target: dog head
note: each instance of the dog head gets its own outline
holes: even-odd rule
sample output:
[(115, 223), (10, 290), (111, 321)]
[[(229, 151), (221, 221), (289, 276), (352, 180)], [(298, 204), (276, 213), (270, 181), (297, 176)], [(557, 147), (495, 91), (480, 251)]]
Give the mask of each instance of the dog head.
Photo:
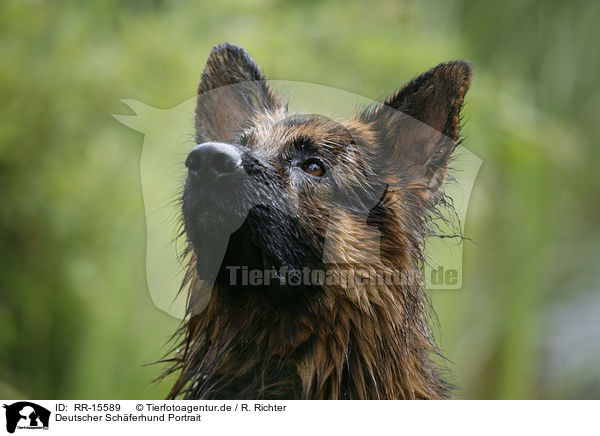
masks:
[[(319, 284), (301, 282), (295, 287), (280, 274), (280, 270), (326, 269), (330, 265), (364, 265), (401, 263), (400, 268), (406, 268), (412, 254), (419, 251), (428, 212), (440, 197), (450, 157), (457, 144), (460, 111), (471, 77), (470, 65), (463, 60), (442, 64), (420, 75), (380, 104), (359, 112), (349, 120), (340, 123), (319, 115), (289, 113), (286, 105), (274, 94), (259, 67), (241, 47), (226, 43), (213, 48), (201, 78), (195, 114), (196, 145), (185, 161), (188, 172), (183, 195), (183, 212), (185, 232), (193, 250), (193, 261), (198, 279), (255, 294), (268, 291), (270, 300), (280, 295), (303, 297), (320, 288)], [(245, 270), (275, 271), (253, 289), (246, 289), (242, 275)]]

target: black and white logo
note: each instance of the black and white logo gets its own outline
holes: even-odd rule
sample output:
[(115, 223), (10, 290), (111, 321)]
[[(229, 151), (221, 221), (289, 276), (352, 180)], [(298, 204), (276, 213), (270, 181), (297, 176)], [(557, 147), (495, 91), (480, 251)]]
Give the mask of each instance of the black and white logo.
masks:
[(51, 412), (45, 408), (34, 403), (25, 401), (21, 401), (8, 405), (2, 405), (6, 410), (6, 430), (10, 433), (14, 433), (16, 429), (48, 429), (50, 416)]

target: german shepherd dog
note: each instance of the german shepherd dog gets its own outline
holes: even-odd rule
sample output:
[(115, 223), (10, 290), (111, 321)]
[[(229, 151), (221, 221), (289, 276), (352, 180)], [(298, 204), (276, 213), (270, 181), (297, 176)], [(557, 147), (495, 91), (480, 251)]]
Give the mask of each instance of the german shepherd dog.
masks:
[[(471, 66), (463, 60), (440, 64), (410, 81), (382, 103), (359, 111), (342, 124), (321, 116), (289, 113), (288, 107), (273, 93), (263, 73), (243, 48), (225, 42), (213, 48), (199, 83), (195, 120), (196, 145), (186, 158), (187, 175), (182, 197), (183, 227), (187, 242), (187, 273), (182, 287), (188, 291), (188, 313), (178, 333), (180, 343), (167, 373), (179, 374), (168, 398), (209, 399), (441, 399), (450, 394), (434, 358), (439, 353), (430, 329), (431, 307), (422, 281), (423, 244), (439, 205), (444, 202), (443, 187), (450, 159), (458, 141), (461, 107), (471, 80)], [(387, 280), (399, 272), (401, 280)]]

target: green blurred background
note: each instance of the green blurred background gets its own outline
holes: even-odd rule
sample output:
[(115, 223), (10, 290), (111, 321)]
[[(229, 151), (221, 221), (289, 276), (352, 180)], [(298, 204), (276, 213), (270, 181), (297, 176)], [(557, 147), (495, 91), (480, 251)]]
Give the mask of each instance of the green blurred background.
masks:
[(600, 156), (598, 123), (600, 107), (600, 1), (532, 0), (368, 1), (226, 1), (220, 2), (138, 1), (68, 2), (3, 0), (0, 11), (0, 398), (164, 398), (170, 383), (150, 383), (163, 369), (158, 365), (143, 366), (162, 357), (178, 321), (153, 306), (145, 283), (145, 221), (139, 170), (142, 136), (115, 121), (110, 114), (128, 111), (118, 100), (131, 97), (166, 109), (192, 97), (211, 46), (228, 39), (245, 47), (271, 78), (319, 83), (371, 97), (383, 97), (413, 76), (438, 63), (459, 57), (472, 61), (475, 76), (465, 109), (465, 146), (483, 159), (467, 216), (465, 252), (462, 290), (433, 292), (441, 344), (450, 360), (458, 398), (600, 398), (600, 296), (597, 273), (600, 262)]

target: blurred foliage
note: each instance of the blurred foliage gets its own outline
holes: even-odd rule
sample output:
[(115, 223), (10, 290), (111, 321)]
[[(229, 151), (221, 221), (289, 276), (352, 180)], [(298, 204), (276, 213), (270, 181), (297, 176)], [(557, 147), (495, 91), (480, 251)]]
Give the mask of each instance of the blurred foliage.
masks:
[(467, 214), (465, 252), (463, 290), (434, 292), (441, 344), (451, 361), (459, 398), (600, 398), (600, 297), (595, 272), (600, 262), (600, 190), (598, 114), (600, 110), (600, 27), (600, 3), (592, 1), (541, 0), (364, 1), (232, 1), (214, 2), (143, 1), (66, 2), (7, 0), (0, 3), (0, 276), (0, 398), (164, 398), (169, 383), (151, 384), (161, 370), (159, 365), (144, 366), (167, 353), (166, 341), (179, 322), (153, 307), (145, 283), (145, 228), (139, 169), (142, 137), (113, 120), (110, 113), (124, 113), (121, 98), (136, 98), (165, 109), (192, 97), (210, 47), (227, 39), (246, 47), (271, 78), (321, 83), (371, 97), (386, 95), (416, 74), (440, 62), (462, 57), (473, 62), (475, 76), (465, 110), (464, 145), (484, 160)]

